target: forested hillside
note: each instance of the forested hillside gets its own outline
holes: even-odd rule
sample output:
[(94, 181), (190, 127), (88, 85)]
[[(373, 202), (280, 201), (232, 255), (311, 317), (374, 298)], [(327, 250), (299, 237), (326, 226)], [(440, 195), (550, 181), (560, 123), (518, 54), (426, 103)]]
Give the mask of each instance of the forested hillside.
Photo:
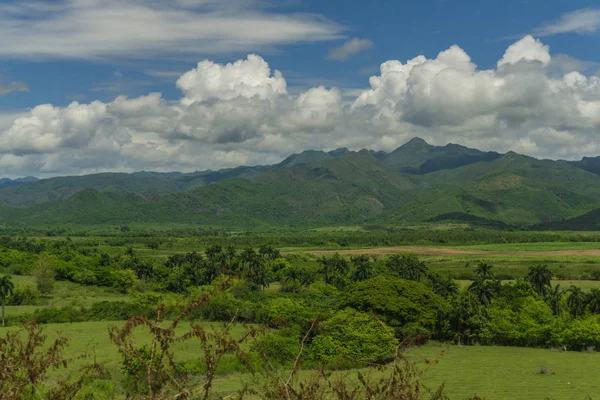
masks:
[(264, 226), (306, 227), (367, 224), (396, 225), (456, 222), (500, 228), (542, 226), (576, 217), (600, 207), (600, 176), (594, 173), (592, 158), (574, 162), (542, 160), (513, 153), (501, 154), (476, 150), (457, 145), (433, 146), (416, 137), (390, 154), (366, 150), (355, 152), (340, 148), (330, 152), (308, 151), (290, 156), (279, 164), (190, 173), (167, 173), (141, 172), (130, 174), (112, 173), (22, 181), (0, 187), (0, 223), (15, 225), (148, 223), (185, 223), (212, 226), (249, 228)]

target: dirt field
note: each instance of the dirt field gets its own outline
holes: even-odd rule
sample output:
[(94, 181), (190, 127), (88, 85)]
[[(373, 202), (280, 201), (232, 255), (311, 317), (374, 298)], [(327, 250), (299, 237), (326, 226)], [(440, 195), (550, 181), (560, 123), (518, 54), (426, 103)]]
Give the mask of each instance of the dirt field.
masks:
[(448, 248), (440, 248), (409, 246), (403, 246), (401, 247), (375, 248), (369, 249), (335, 250), (323, 250), (305, 251), (317, 256), (330, 255), (337, 253), (344, 255), (356, 255), (365, 254), (384, 255), (402, 253), (407, 253), (420, 255), (439, 256), (503, 256), (558, 257), (581, 256), (600, 257), (600, 249), (566, 250), (544, 251), (496, 251), (474, 250), (467, 250)]

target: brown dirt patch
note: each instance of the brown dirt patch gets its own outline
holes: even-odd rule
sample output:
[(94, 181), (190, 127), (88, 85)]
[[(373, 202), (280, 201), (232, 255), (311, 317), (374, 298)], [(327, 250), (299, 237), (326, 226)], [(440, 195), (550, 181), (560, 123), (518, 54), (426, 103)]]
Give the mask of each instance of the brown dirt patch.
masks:
[(600, 249), (572, 250), (540, 251), (496, 251), (474, 250), (467, 250), (448, 248), (439, 248), (412, 246), (403, 246), (399, 247), (376, 248), (366, 249), (338, 250), (310, 250), (305, 252), (318, 256), (338, 254), (345, 255), (359, 255), (363, 254), (378, 255), (386, 255), (402, 253), (407, 253), (420, 255), (441, 256), (506, 256), (557, 257), (580, 256), (600, 257)]

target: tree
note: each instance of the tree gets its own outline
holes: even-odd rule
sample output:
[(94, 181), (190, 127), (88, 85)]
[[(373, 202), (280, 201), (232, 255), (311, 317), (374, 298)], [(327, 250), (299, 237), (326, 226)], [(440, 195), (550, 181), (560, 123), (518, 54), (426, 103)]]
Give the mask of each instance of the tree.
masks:
[(453, 279), (449, 278), (443, 277), (438, 273), (434, 272), (429, 272), (428, 277), (432, 284), (433, 292), (446, 299), (447, 299), (456, 295), (459, 293), (459, 287), (457, 283)]
[(373, 265), (368, 255), (359, 255), (361, 256), (352, 257), (351, 261), (354, 267), (352, 275), (352, 281), (357, 282), (366, 280), (372, 277), (373, 273)]
[(600, 314), (600, 288), (592, 288), (588, 294), (587, 304), (590, 311), (595, 314)]
[(268, 245), (264, 245), (260, 246), (258, 253), (270, 264), (271, 262), (280, 257), (280, 252), (271, 245), (270, 244)]
[(573, 316), (577, 317), (582, 315), (584, 311), (586, 302), (586, 298), (585, 294), (580, 287), (572, 285), (567, 291), (568, 295), (567, 300), (567, 304)]
[(349, 267), (347, 260), (338, 253), (336, 253), (330, 257), (322, 256), (318, 261), (321, 265), (319, 271), (323, 276), (324, 282), (329, 284), (333, 284), (348, 273)]
[(490, 284), (485, 280), (480, 277), (478, 277), (468, 288), (469, 291), (476, 295), (482, 305), (486, 306), (490, 304), (492, 297), (493, 299), (494, 292)]
[(432, 331), (437, 323), (441, 311), (446, 309), (447, 303), (440, 297), (433, 293), (431, 289), (420, 283), (399, 278), (381, 275), (376, 277), (349, 285), (345, 290), (343, 298), (344, 304), (341, 306), (348, 306), (363, 312), (376, 314), (382, 318), (388, 325), (401, 329), (406, 336), (413, 336), (417, 334)]
[(125, 253), (127, 255), (132, 259), (136, 257), (136, 254), (134, 250), (133, 245), (132, 247), (131, 245), (127, 247)]
[(546, 294), (546, 300), (553, 311), (554, 315), (560, 315), (562, 311), (562, 302), (564, 291), (559, 284), (550, 288)]
[(543, 264), (537, 264), (530, 267), (527, 275), (526, 279), (532, 286), (536, 292), (540, 296), (545, 296), (548, 292), (551, 287), (551, 280), (553, 276), (547, 265)]
[(119, 270), (114, 272), (114, 287), (118, 289), (122, 293), (127, 293), (131, 287), (135, 284), (137, 280), (136, 273), (129, 269)]
[(483, 280), (490, 279), (494, 279), (494, 275), (492, 271), (493, 267), (493, 266), (484, 262), (480, 262), (476, 268), (475, 273), (479, 278)]
[(295, 284), (299, 282), (301, 278), (302, 274), (302, 268), (296, 265), (289, 265), (283, 270), (283, 274), (285, 277), (285, 281), (287, 282), (291, 282)]
[(389, 270), (396, 275), (401, 278), (420, 282), (422, 277), (426, 276), (428, 271), (426, 265), (413, 255), (402, 255), (396, 254), (389, 257), (387, 264), (386, 264)]
[(0, 297), (2, 301), (2, 326), (5, 326), (5, 304), (6, 298), (14, 293), (14, 284), (10, 275), (6, 275), (0, 278)]
[(36, 286), (40, 294), (43, 296), (50, 294), (53, 290), (56, 277), (56, 272), (54, 267), (48, 259), (44, 257), (41, 257), (38, 262), (37, 266), (33, 273), (36, 282)]

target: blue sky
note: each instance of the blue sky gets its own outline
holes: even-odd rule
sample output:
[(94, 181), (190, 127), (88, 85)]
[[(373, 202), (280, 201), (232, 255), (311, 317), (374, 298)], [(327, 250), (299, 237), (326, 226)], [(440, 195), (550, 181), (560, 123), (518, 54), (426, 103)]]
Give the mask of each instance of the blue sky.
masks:
[[(163, 72), (183, 72), (193, 67), (197, 61), (207, 58), (219, 62), (230, 62), (256, 51), (268, 61), (271, 67), (282, 70), (290, 86), (310, 87), (318, 84), (351, 88), (366, 87), (368, 76), (376, 73), (381, 62), (393, 59), (405, 60), (421, 54), (431, 57), (455, 43), (465, 49), (480, 68), (492, 68), (514, 38), (532, 32), (538, 27), (557, 20), (564, 14), (577, 10), (598, 8), (597, 2), (581, 0), (562, 1), (532, 0), (506, 0), (501, 2), (475, 1), (426, 0), (422, 2), (337, 0), (319, 1), (304, 0), (289, 2), (284, 6), (267, 8), (267, 12), (278, 14), (309, 13), (320, 15), (340, 25), (339, 38), (309, 43), (288, 44), (265, 50), (249, 45), (247, 49), (223, 54), (201, 51), (183, 55), (150, 54), (139, 59), (123, 59), (122, 55), (110, 55), (101, 60), (96, 60), (89, 56), (74, 59), (67, 55), (56, 54), (30, 58), (26, 55), (0, 55), (0, 71), (3, 84), (11, 81), (24, 82), (29, 89), (28, 93), (16, 91), (0, 97), (0, 110), (30, 108), (42, 103), (65, 105), (73, 100), (88, 101), (96, 99), (107, 102), (120, 94), (136, 96), (155, 91), (163, 92), (166, 98), (176, 99), (180, 94), (174, 84), (177, 75), (159, 77), (147, 75), (148, 70)], [(545, 37), (544, 43), (550, 45), (553, 53), (564, 53), (581, 60), (600, 62), (598, 35), (581, 35), (573, 32)], [(353, 37), (363, 38), (373, 41), (373, 46), (344, 62), (327, 60), (326, 55), (331, 48)]]
[(515, 151), (539, 157), (572, 159), (600, 155), (600, 5), (595, 1), (507, 0), (501, 2), (432, 0), (408, 1), (308, 0), (48, 0), (30, 1), (0, 0), (0, 176), (46, 176), (113, 171), (158, 170), (195, 170), (277, 162), (289, 154), (309, 149), (364, 148), (391, 150), (417, 135), (435, 144), (454, 142), (486, 150)]

